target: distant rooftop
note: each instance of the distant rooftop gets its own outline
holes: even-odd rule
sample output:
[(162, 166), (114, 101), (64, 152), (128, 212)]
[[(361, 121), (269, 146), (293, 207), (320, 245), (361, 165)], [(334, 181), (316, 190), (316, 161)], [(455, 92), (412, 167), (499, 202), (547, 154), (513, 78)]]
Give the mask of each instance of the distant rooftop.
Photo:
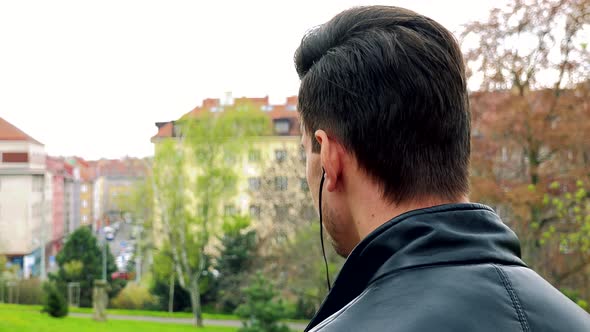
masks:
[[(270, 104), (268, 96), (264, 97), (247, 97), (233, 98), (227, 96), (223, 102), (217, 98), (208, 98), (203, 100), (201, 105), (196, 107), (192, 110), (181, 117), (194, 117), (206, 112), (216, 113), (231, 110), (238, 110), (243, 107), (251, 107), (258, 108), (267, 114), (275, 124), (275, 134), (280, 135), (300, 135), (299, 118), (297, 110), (297, 96), (293, 96), (286, 98), (285, 104)], [(175, 121), (168, 121), (166, 122), (159, 122), (155, 123), (159, 133), (152, 137), (152, 141), (156, 139), (171, 137), (176, 137), (174, 127)]]
[(38, 141), (27, 134), (9, 122), (1, 117), (0, 118), (0, 141), (23, 141), (32, 142), (36, 144), (44, 145)]

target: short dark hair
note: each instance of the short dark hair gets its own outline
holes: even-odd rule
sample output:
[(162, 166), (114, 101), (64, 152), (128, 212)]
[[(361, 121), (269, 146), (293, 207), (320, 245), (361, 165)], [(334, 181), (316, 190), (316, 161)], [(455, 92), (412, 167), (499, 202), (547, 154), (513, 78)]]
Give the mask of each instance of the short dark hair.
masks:
[[(464, 61), (456, 39), (449, 31), (432, 19), (402, 8), (386, 6), (369, 6), (349, 9), (306, 34), (295, 54), (295, 65), (301, 81), (298, 107), (304, 128), (311, 136), (317, 129), (323, 129), (355, 155), (361, 167), (381, 184), (384, 196), (397, 203), (422, 197), (440, 197), (454, 200), (469, 192), (468, 174), (470, 153), (470, 120)], [(318, 152), (320, 147), (313, 137), (313, 152)]]

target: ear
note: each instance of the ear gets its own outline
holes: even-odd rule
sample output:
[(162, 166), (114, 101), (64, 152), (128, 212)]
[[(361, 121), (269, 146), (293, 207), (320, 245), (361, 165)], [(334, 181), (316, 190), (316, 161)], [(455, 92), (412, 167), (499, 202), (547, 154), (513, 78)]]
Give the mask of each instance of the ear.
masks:
[(341, 177), (343, 162), (343, 155), (342, 154), (343, 150), (341, 144), (328, 136), (324, 130), (317, 130), (314, 134), (315, 138), (321, 146), (320, 153), (320, 161), (325, 173), (325, 179), (326, 189), (329, 191), (333, 191), (337, 188), (338, 181)]

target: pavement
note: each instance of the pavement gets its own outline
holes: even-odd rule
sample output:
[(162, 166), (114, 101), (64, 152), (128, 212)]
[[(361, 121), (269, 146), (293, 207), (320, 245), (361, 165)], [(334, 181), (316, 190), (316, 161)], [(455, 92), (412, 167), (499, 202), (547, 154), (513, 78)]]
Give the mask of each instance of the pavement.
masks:
[[(162, 323), (193, 325), (193, 319), (191, 318), (157, 317), (145, 316), (123, 315), (108, 315), (107, 319), (117, 320), (138, 321)], [(237, 320), (227, 320), (205, 319), (203, 322), (205, 326), (239, 327), (243, 326), (241, 322)], [(300, 331), (304, 330), (307, 324), (297, 323), (286, 323), (291, 328)], [(70, 313), (69, 315), (73, 317), (88, 318), (92, 318), (92, 314), (86, 313)]]
[(121, 222), (120, 230), (115, 234), (115, 239), (111, 242), (110, 247), (112, 254), (116, 257), (120, 255), (126, 246), (135, 241), (131, 240), (132, 225), (125, 222)]

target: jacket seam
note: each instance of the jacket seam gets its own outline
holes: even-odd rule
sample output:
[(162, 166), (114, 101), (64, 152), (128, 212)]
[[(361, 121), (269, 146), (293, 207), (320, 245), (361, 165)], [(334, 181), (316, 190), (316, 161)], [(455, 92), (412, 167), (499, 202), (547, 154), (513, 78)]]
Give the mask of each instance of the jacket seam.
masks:
[(501, 281), (511, 300), (514, 309), (516, 313), (523, 332), (530, 332), (530, 328), (525, 314), (519, 299), (515, 291), (509, 278), (505, 273), (498, 265), (492, 264), (494, 268), (499, 276)]
[(309, 330), (311, 332), (315, 331), (319, 331), (335, 320), (345, 312), (353, 305), (357, 302), (369, 291), (370, 287), (368, 287), (360, 294), (343, 307)]
[(511, 262), (500, 262), (496, 261), (492, 262), (488, 260), (484, 260), (480, 261), (461, 261), (449, 262), (433, 263), (411, 266), (400, 268), (396, 270), (388, 272), (377, 278), (370, 280), (367, 285), (367, 289), (374, 284), (378, 284), (385, 280), (395, 277), (402, 273), (411, 272), (419, 270), (441, 268), (450, 267), (473, 266), (480, 266), (502, 264), (500, 265), (507, 266), (529, 268), (528, 266), (515, 263)]

